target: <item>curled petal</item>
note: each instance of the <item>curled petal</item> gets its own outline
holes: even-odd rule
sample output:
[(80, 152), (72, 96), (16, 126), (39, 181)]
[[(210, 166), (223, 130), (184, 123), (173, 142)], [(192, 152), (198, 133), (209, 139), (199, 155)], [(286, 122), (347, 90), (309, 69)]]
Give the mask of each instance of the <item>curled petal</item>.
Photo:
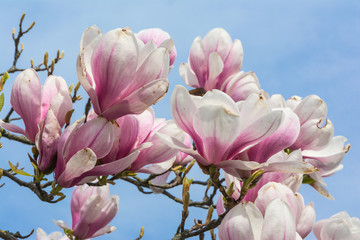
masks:
[(63, 187), (70, 187), (74, 185), (73, 180), (77, 177), (90, 170), (94, 168), (97, 160), (97, 158), (95, 154), (90, 148), (88, 148), (80, 150), (70, 158), (66, 165), (65, 169), (57, 179), (56, 179), (59, 184)]

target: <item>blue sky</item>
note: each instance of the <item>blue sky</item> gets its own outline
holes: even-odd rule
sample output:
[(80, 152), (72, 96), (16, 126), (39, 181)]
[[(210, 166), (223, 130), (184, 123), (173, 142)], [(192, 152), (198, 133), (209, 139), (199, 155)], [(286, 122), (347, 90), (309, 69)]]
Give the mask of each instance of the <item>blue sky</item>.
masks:
[[(1, 0), (0, 41), (0, 73), (10, 66), (13, 56), (13, 43), (11, 39), (11, 29), (18, 26), (18, 22), (22, 13), (26, 11), (25, 26), (35, 20), (36, 24), (32, 32), (22, 39), (25, 49), (18, 66), (28, 67), (30, 57), (37, 63), (42, 61), (44, 51), (49, 51), (50, 56), (54, 56), (57, 49), (65, 50), (65, 58), (56, 67), (55, 74), (64, 77), (68, 84), (77, 82), (75, 63), (82, 32), (88, 27), (96, 23), (104, 33), (115, 28), (128, 26), (135, 32), (152, 27), (158, 27), (167, 31), (173, 37), (178, 53), (178, 57), (169, 77), (170, 89), (166, 97), (154, 107), (157, 117), (171, 118), (169, 99), (174, 86), (183, 83), (178, 73), (178, 67), (181, 62), (186, 62), (192, 41), (197, 36), (203, 36), (214, 27), (221, 27), (226, 29), (234, 39), (240, 39), (244, 48), (244, 71), (255, 71), (260, 81), (261, 87), (271, 94), (281, 93), (286, 98), (296, 95), (304, 97), (315, 93), (325, 100), (328, 106), (328, 115), (335, 127), (335, 135), (345, 135), (352, 146), (350, 152), (345, 156), (343, 170), (326, 179), (330, 193), (335, 197), (334, 201), (326, 199), (307, 186), (302, 187), (301, 191), (306, 202), (314, 201), (318, 219), (326, 218), (344, 209), (352, 216), (360, 217), (360, 189), (359, 185), (360, 179), (360, 129), (359, 125), (360, 109), (359, 91), (360, 87), (360, 3), (356, 1), (288, 1), (284, 0), (272, 1), (211, 1), (207, 0), (160, 1), (68, 1), (38, 1)], [(180, 221), (181, 207), (162, 196), (145, 196), (138, 192), (136, 188), (124, 182), (120, 182), (110, 190), (120, 196), (120, 211), (112, 223), (118, 228), (114, 233), (98, 239), (135, 239), (141, 227), (145, 226), (145, 239), (171, 239)], [(23, 189), (2, 178), (0, 183), (5, 181), (6, 185), (0, 189), (0, 228), (13, 231), (19, 230), (25, 234), (34, 228), (41, 227), (48, 233), (59, 229), (50, 221), (54, 219), (62, 219), (71, 224), (69, 202), (70, 196), (56, 206), (41, 202), (27, 189)], [(1, 139), (4, 146), (0, 151), (0, 167), (7, 168), (7, 161), (18, 162), (27, 166), (26, 147)], [(189, 224), (195, 218), (205, 218), (206, 212), (191, 209)], [(77, 116), (81, 115), (85, 99), (78, 105)], [(9, 93), (11, 88), (12, 75), (4, 91)], [(195, 170), (191, 175), (196, 178), (202, 173)], [(1, 119), (6, 114), (7, 106), (0, 114)], [(197, 196), (196, 191), (192, 191), (192, 196)], [(46, 76), (41, 75), (44, 82)], [(9, 101), (8, 93), (5, 100)]]

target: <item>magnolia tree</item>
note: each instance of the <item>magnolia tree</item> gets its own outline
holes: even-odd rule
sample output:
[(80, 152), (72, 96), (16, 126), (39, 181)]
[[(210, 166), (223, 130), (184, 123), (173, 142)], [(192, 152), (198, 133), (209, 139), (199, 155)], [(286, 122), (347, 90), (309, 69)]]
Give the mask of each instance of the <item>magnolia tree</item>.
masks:
[[(135, 33), (128, 28), (118, 28), (104, 34), (96, 25), (85, 30), (80, 41), (80, 49), (76, 64), (78, 83), (69, 87), (62, 77), (53, 75), (54, 67), (65, 55), (59, 52), (51, 62), (46, 52), (43, 62), (26, 69), (18, 68), (17, 62), (23, 50), (19, 39), (33, 27), (34, 23), (25, 31), (22, 26), (23, 14), (18, 34), (12, 33), (15, 44), (14, 64), (1, 75), (0, 91), (5, 84), (12, 84), (10, 100), (11, 109), (0, 122), (1, 136), (30, 146), (29, 157), (33, 170), (23, 169), (21, 162), (17, 164), (9, 162), (10, 167), (2, 166), (0, 177), (7, 178), (35, 193), (41, 201), (55, 203), (64, 199), (63, 188), (73, 188), (70, 211), (73, 221), (69, 226), (63, 220), (54, 221), (63, 231), (47, 234), (39, 227), (36, 232), (37, 239), (89, 239), (115, 231), (115, 227), (109, 224), (118, 211), (119, 197), (110, 195), (109, 185), (114, 185), (119, 181), (125, 181), (138, 187), (141, 192), (162, 194), (183, 205), (178, 231), (174, 231), (173, 239), (185, 239), (196, 236), (203, 240), (206, 234), (213, 239), (231, 240), (238, 239), (304, 239), (313, 231), (317, 239), (360, 239), (360, 222), (358, 218), (350, 218), (346, 212), (341, 212), (327, 219), (315, 222), (315, 211), (313, 203), (304, 200), (299, 190), (302, 184), (309, 184), (324, 197), (333, 198), (326, 189), (324, 180), (342, 168), (342, 159), (349, 149), (344, 136), (334, 136), (334, 128), (327, 116), (327, 105), (320, 97), (313, 95), (302, 98), (295, 95), (286, 101), (281, 95), (269, 95), (261, 88), (255, 72), (242, 72), (243, 50), (240, 40), (233, 40), (224, 29), (216, 28), (207, 33), (203, 38), (197, 37), (191, 46), (188, 62), (180, 65), (179, 72), (188, 88), (177, 86), (171, 96), (171, 108), (173, 120), (157, 119), (151, 106), (161, 100), (168, 90), (169, 83), (168, 78), (169, 71), (175, 71), (176, 48), (169, 34), (160, 29), (148, 29)], [(77, 92), (81, 86), (86, 90), (88, 100), (84, 112), (80, 119), (72, 119), (73, 103), (81, 99)], [(187, 222), (190, 207), (202, 208), (208, 211), (206, 219), (196, 221), (194, 225)], [(189, 190), (193, 184), (203, 186), (204, 196), (202, 201), (191, 200)], [(209, 180), (201, 181), (186, 178), (193, 167), (199, 167)], [(6, 239), (28, 238), (18, 232), (2, 231), (0, 237)], [(46, 71), (49, 75), (42, 87), (38, 71)], [(174, 196), (167, 190), (182, 187), (182, 196)], [(4, 92), (0, 96), (0, 110), (4, 104)], [(22, 119), (24, 129), (19, 126), (15, 119)], [(144, 231), (142, 227), (138, 240), (142, 238)], [(169, 178), (171, 172), (175, 173), (175, 178)], [(21, 118), (13, 118), (16, 112)]]

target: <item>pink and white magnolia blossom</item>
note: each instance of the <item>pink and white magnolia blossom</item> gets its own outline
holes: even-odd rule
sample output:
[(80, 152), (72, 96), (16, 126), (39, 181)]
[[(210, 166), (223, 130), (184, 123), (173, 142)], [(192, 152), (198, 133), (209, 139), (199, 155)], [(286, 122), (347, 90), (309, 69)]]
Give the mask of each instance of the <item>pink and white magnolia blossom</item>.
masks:
[(279, 107), (289, 107), (296, 113), (300, 120), (300, 132), (298, 137), (292, 146), (288, 148), (292, 150), (301, 149), (304, 161), (308, 162), (314, 166), (319, 170), (320, 175), (324, 177), (329, 176), (342, 169), (344, 167), (341, 163), (345, 154), (349, 150), (350, 145), (345, 146), (346, 138), (342, 136), (334, 136), (334, 128), (331, 121), (327, 117), (327, 106), (325, 102), (316, 95), (311, 95), (303, 99), (299, 97), (295, 96), (286, 101), (279, 95), (273, 95), (270, 100), (272, 105), (276, 105)]
[[(169, 34), (161, 29), (159, 28), (149, 28), (151, 29), (146, 29), (142, 30), (136, 34), (137, 37), (146, 44), (150, 41), (153, 41), (157, 47), (164, 45), (166, 46), (168, 43), (168, 41), (172, 41)], [(170, 60), (169, 64), (171, 67), (174, 63), (177, 55), (177, 51), (174, 45), (173, 49), (169, 49), (170, 51), (170, 56), (169, 54)]]
[(65, 123), (66, 113), (72, 109), (72, 102), (68, 91), (68, 87), (65, 81), (62, 77), (52, 75), (47, 78), (42, 88), (40, 78), (34, 69), (27, 69), (20, 73), (16, 78), (12, 87), (10, 102), (13, 108), (20, 116), (24, 120), (25, 130), (13, 124), (4, 122), (0, 119), (0, 126), (7, 130), (25, 135), (31, 141), (35, 143), (39, 153), (38, 165), (41, 171), (46, 172), (51, 172), (56, 162), (56, 151), (58, 139), (61, 133), (61, 129)]
[(208, 32), (204, 38), (199, 37), (195, 38), (191, 47), (188, 62), (187, 64), (183, 63), (180, 67), (180, 74), (187, 85), (197, 88), (204, 88), (206, 91), (219, 88), (228, 77), (238, 72), (241, 68), (243, 60), (243, 50), (241, 42), (237, 39), (233, 42), (230, 35), (222, 28), (216, 28)]
[[(255, 187), (248, 190), (242, 202), (251, 202), (255, 203), (259, 210), (264, 214), (267, 206), (273, 199), (278, 198), (284, 201), (290, 208), (294, 217), (296, 226), (296, 231), (303, 239), (311, 232), (315, 222), (315, 210), (312, 203), (308, 203), (305, 207), (303, 198), (301, 194), (297, 192), (299, 190), (301, 183), (301, 175), (294, 175), (283, 180), (289, 173), (268, 172), (270, 173), (265, 173)], [(228, 174), (224, 174), (228, 187), (232, 181), (234, 193), (233, 191), (232, 197), (237, 200), (240, 195), (242, 184), (239, 179)], [(225, 212), (225, 207), (221, 195), (218, 199), (216, 208), (219, 216)], [(285, 184), (289, 184), (294, 176), (300, 176), (300, 178), (295, 178), (297, 183), (295, 185), (291, 184), (290, 187)], [(274, 180), (279, 182), (270, 182)], [(291, 187), (295, 187), (296, 191)]]
[(169, 57), (169, 52), (173, 47), (173, 40), (166, 41), (166, 44), (157, 47), (153, 41), (150, 41), (146, 44), (136, 37), (134, 33), (128, 28), (123, 29), (119, 28), (111, 31), (103, 35), (98, 27), (93, 26), (84, 31), (80, 44), (80, 50), (77, 62), (77, 73), (80, 82), (90, 97), (95, 113), (104, 117), (111, 121), (127, 114), (140, 114), (164, 96), (168, 89)]
[(38, 228), (36, 232), (36, 240), (69, 240), (69, 239), (66, 235), (62, 235), (64, 234), (60, 232), (53, 232), (48, 235), (46, 233), (43, 229), (39, 228)]
[(107, 175), (116, 173), (118, 167), (111, 164), (99, 164), (98, 160), (106, 156), (110, 152), (113, 139), (113, 130), (112, 123), (101, 117), (98, 117), (83, 124), (84, 118), (78, 120), (66, 128), (59, 139), (57, 151), (57, 164), (55, 170), (55, 178), (58, 184), (63, 187), (70, 187), (83, 182), (89, 181), (88, 177)]
[(204, 38), (199, 37), (195, 38), (191, 47), (188, 62), (180, 65), (179, 72), (186, 84), (186, 85), (197, 88), (202, 88), (206, 91), (214, 89), (222, 90), (234, 99), (234, 101), (244, 100), (252, 93), (260, 93), (260, 87), (259, 82), (256, 76), (253, 72), (244, 73), (243, 71), (240, 71), (243, 60), (243, 49), (241, 43), (238, 39), (232, 41), (231, 37), (223, 28), (216, 28), (208, 32)]
[(360, 222), (359, 218), (354, 217), (350, 218), (350, 217), (346, 211), (342, 211), (332, 216), (328, 219), (324, 219), (317, 222), (315, 224), (313, 232), (318, 240), (356, 240), (360, 239)]
[(296, 231), (296, 226), (293, 214), (287, 203), (280, 199), (275, 199), (270, 202), (266, 208), (265, 215), (263, 215), (253, 202), (242, 202), (231, 209), (226, 215), (218, 228), (219, 240), (236, 240), (240, 239), (253, 240), (277, 240), (281, 239), (288, 240), (300, 240), (302, 239)]
[[(185, 160), (187, 155), (179, 152), (178, 150), (171, 148), (160, 139), (155, 133), (158, 132), (175, 138), (191, 147), (190, 141), (190, 137), (180, 129), (176, 125), (173, 121), (155, 118), (154, 111), (150, 108), (138, 115), (131, 114), (118, 118), (113, 126), (114, 138), (111, 150), (106, 156), (102, 158), (102, 163), (106, 164), (109, 163), (115, 164), (117, 161), (117, 166), (122, 166), (121, 171), (126, 170), (143, 173), (160, 174), (168, 170), (177, 161)], [(128, 158), (129, 162), (123, 159), (132, 154), (141, 149), (140, 153), (136, 155), (136, 158)], [(188, 156), (187, 161), (191, 161)]]
[[(79, 239), (88, 239), (103, 235), (107, 233), (110, 233), (116, 229), (115, 227), (108, 225), (117, 214), (119, 202), (119, 198), (116, 194), (110, 197), (110, 190), (108, 185), (95, 187), (84, 184), (85, 185), (75, 187), (72, 195), (71, 202), (72, 228), (72, 234)], [(61, 221), (56, 221), (54, 223), (65, 230), (69, 229), (65, 222)]]
[(258, 191), (258, 195), (255, 201), (255, 204), (264, 216), (268, 206), (272, 200), (276, 199), (280, 199), (286, 203), (289, 207), (295, 220), (296, 228), (297, 233), (303, 238), (304, 238), (312, 231), (315, 221), (316, 216), (314, 207), (312, 202), (304, 206), (304, 200), (301, 194), (297, 192), (295, 193), (288, 187), (283, 184), (274, 182), (270, 182), (261, 187), (262, 188)]
[(303, 99), (299, 97), (295, 96), (285, 102), (284, 98), (280, 95), (273, 95), (270, 99), (271, 105), (275, 107), (283, 108), (287, 107), (292, 109), (299, 118), (300, 122), (300, 132), (298, 137), (294, 143), (288, 149), (292, 151), (299, 149), (302, 151), (303, 160), (317, 168), (319, 170), (309, 175), (314, 181), (311, 185), (321, 194), (329, 199), (333, 199), (329, 192), (322, 186), (327, 186), (321, 178), (329, 176), (342, 169), (344, 167), (341, 163), (345, 154), (349, 151), (350, 146), (349, 144), (345, 146), (346, 138), (342, 136), (334, 136), (334, 128), (331, 121), (327, 117), (327, 107), (325, 102), (316, 95), (311, 95)]
[[(272, 110), (269, 106), (266, 99), (260, 94), (252, 94), (244, 101), (236, 103), (226, 94), (218, 90), (213, 90), (206, 93), (203, 97), (191, 96), (183, 86), (176, 86), (171, 99), (172, 114), (177, 125), (191, 136), (196, 146), (197, 152), (176, 140), (163, 135), (163, 139), (171, 146), (192, 156), (203, 166), (215, 165), (234, 175), (239, 170), (253, 170), (262, 168), (266, 171), (275, 171), (312, 172), (316, 169), (310, 168), (310, 165), (299, 162), (289, 164), (287, 163), (270, 165), (266, 163), (259, 163), (255, 161), (248, 161), (236, 158), (241, 153), (267, 139), (278, 130), (283, 133), (282, 128), (287, 129), (288, 123), (293, 121), (288, 121), (287, 115), (286, 111), (280, 109)], [(262, 151), (267, 152), (273, 152), (264, 146)], [(277, 133), (273, 139), (278, 139)]]

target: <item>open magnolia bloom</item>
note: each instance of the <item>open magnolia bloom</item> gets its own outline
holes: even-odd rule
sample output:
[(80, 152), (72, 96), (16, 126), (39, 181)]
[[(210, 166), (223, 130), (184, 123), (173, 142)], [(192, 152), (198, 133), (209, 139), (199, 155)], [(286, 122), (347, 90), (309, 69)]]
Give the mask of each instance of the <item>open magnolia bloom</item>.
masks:
[(47, 78), (42, 88), (40, 78), (34, 69), (27, 69), (20, 73), (15, 80), (12, 88), (10, 101), (13, 108), (21, 117), (25, 126), (25, 130), (13, 124), (4, 122), (0, 119), (0, 126), (7, 130), (25, 135), (29, 140), (35, 143), (39, 153), (38, 165), (41, 171), (46, 172), (51, 172), (55, 164), (54, 158), (56, 154), (57, 141), (61, 133), (61, 129), (65, 123), (66, 113), (72, 109), (72, 102), (68, 91), (68, 87), (65, 81), (62, 77), (52, 75)]
[(255, 204), (251, 202), (240, 203), (229, 211), (218, 228), (219, 230), (219, 240), (236, 240), (240, 239), (253, 240), (277, 240), (281, 239), (288, 240), (300, 240), (302, 239), (296, 231), (296, 225), (291, 210), (287, 204), (287, 203), (280, 199), (275, 199), (268, 204), (264, 217)]
[(158, 48), (152, 40), (145, 44), (128, 28), (113, 30), (103, 35), (98, 27), (92, 26), (86, 30), (83, 34), (80, 45), (80, 50), (77, 62), (77, 73), (80, 82), (90, 97), (95, 113), (110, 120), (116, 119), (127, 114), (140, 114), (164, 96), (168, 89), (169, 57), (169, 52), (173, 47), (173, 40), (168, 40)]
[[(108, 225), (117, 214), (119, 202), (119, 198), (116, 194), (110, 197), (109, 185), (95, 187), (84, 184), (84, 185), (75, 187), (73, 193), (71, 200), (72, 229), (71, 234), (78, 239), (88, 239), (103, 235), (107, 233), (110, 233), (116, 229), (115, 227)], [(60, 220), (55, 222), (56, 225), (65, 230), (71, 229), (66, 224), (66, 223)]]
[[(195, 144), (197, 152), (173, 138), (161, 135), (165, 141), (172, 147), (184, 152), (194, 157), (201, 165), (205, 166), (214, 165), (234, 175), (238, 170), (253, 170), (261, 168), (265, 171), (281, 171), (302, 173), (316, 171), (311, 165), (302, 162), (278, 163), (273, 164), (261, 163), (254, 161), (245, 161), (236, 157), (241, 153), (254, 146), (264, 140), (271, 142), (268, 138), (278, 130), (282, 132), (282, 124), (289, 125), (288, 118), (292, 122), (285, 111), (280, 109), (272, 110), (262, 95), (252, 94), (244, 101), (236, 103), (226, 94), (218, 90), (213, 90), (206, 93), (203, 97), (191, 96), (183, 86), (176, 86), (171, 99), (172, 114), (177, 125), (191, 136)], [(264, 146), (261, 151), (276, 153)], [(289, 134), (297, 134), (297, 132), (290, 132)], [(273, 138), (278, 139), (277, 133)], [(270, 145), (269, 148), (274, 147)]]
[(328, 219), (324, 219), (317, 222), (316, 223), (313, 230), (314, 234), (318, 240), (340, 240), (344, 239), (349, 240), (356, 240), (360, 239), (360, 222), (359, 218), (354, 217), (350, 218), (350, 217), (346, 211), (342, 211), (332, 216)]
[(189, 59), (187, 64), (183, 63), (180, 67), (180, 74), (187, 85), (196, 88), (204, 88), (206, 91), (214, 89), (220, 89), (220, 87), (228, 77), (238, 72), (241, 68), (243, 60), (243, 49), (240, 41), (236, 39), (233, 43), (230, 35), (222, 28), (214, 28), (204, 38), (198, 37), (194, 40), (190, 50)]
[[(270, 182), (262, 187), (259, 191), (257, 199), (254, 203), (245, 201), (239, 204), (229, 211), (219, 228), (219, 233), (220, 239), (296, 239), (303, 239), (311, 232), (315, 221), (315, 211), (312, 203), (305, 206), (303, 199), (300, 193), (295, 193), (288, 187), (280, 183)], [(217, 207), (222, 208), (218, 200)]]
[(317, 167), (322, 177), (329, 176), (342, 169), (342, 165), (341, 163), (345, 154), (350, 149), (349, 145), (345, 146), (346, 138), (342, 136), (338, 136), (334, 137), (334, 128), (330, 120), (326, 118), (327, 114), (327, 107), (325, 102), (317, 96), (311, 95), (303, 99), (295, 96), (291, 98), (286, 102), (284, 100), (280, 95), (273, 95), (270, 100), (272, 105), (276, 105), (280, 107), (290, 107), (299, 118), (300, 120), (300, 132), (298, 137), (292, 146), (288, 147), (291, 150), (301, 149), (304, 160)]
[[(112, 164), (97, 164), (99, 159), (105, 156), (109, 153), (113, 139), (113, 130), (112, 123), (103, 118), (99, 117), (83, 124), (84, 118), (78, 120), (65, 129), (59, 140), (57, 152), (57, 164), (55, 170), (55, 178), (58, 184), (63, 187), (71, 187), (82, 182), (80, 181), (87, 182), (87, 177), (106, 175), (117, 173), (118, 168), (122, 166), (115, 166)], [(129, 158), (137, 156), (130, 155)]]
[(296, 140), (288, 149), (292, 151), (299, 149), (302, 151), (303, 160), (315, 166), (318, 170), (317, 172), (309, 175), (316, 181), (311, 185), (323, 195), (332, 199), (331, 195), (320, 185), (326, 185), (320, 177), (326, 177), (331, 175), (343, 168), (342, 161), (346, 153), (349, 149), (350, 145), (345, 146), (346, 138), (342, 136), (334, 136), (334, 128), (330, 120), (326, 118), (327, 116), (327, 107), (325, 102), (316, 95), (311, 95), (303, 99), (295, 96), (291, 98), (286, 102), (281, 95), (273, 95), (270, 100), (272, 106), (283, 108), (290, 107), (299, 118), (300, 122), (300, 133)]
[(223, 28), (216, 28), (208, 32), (204, 38), (197, 37), (193, 42), (190, 51), (188, 63), (184, 63), (179, 67), (179, 72), (186, 84), (186, 85), (197, 88), (202, 88), (206, 91), (214, 89), (219, 89), (226, 93), (236, 101), (245, 100), (251, 93), (260, 93), (260, 85), (256, 75), (252, 72), (247, 73), (240, 71), (243, 60), (243, 49), (240, 41), (237, 39), (233, 42), (230, 35)]
[[(117, 119), (113, 125), (113, 129), (114, 137), (111, 149), (109, 153), (101, 159), (102, 164), (111, 164), (117, 167), (118, 173), (124, 170), (143, 173), (156, 174), (162, 174), (178, 162), (183, 160), (189, 162), (191, 158), (175, 149), (171, 148), (156, 135), (158, 132), (175, 138), (190, 147), (190, 137), (183, 131), (171, 120), (155, 118), (155, 114), (152, 108), (149, 108), (140, 115), (130, 114), (126, 115)], [(127, 157), (141, 149), (140, 153), (134, 158)], [(98, 116), (92, 111), (88, 118), (90, 120)]]

